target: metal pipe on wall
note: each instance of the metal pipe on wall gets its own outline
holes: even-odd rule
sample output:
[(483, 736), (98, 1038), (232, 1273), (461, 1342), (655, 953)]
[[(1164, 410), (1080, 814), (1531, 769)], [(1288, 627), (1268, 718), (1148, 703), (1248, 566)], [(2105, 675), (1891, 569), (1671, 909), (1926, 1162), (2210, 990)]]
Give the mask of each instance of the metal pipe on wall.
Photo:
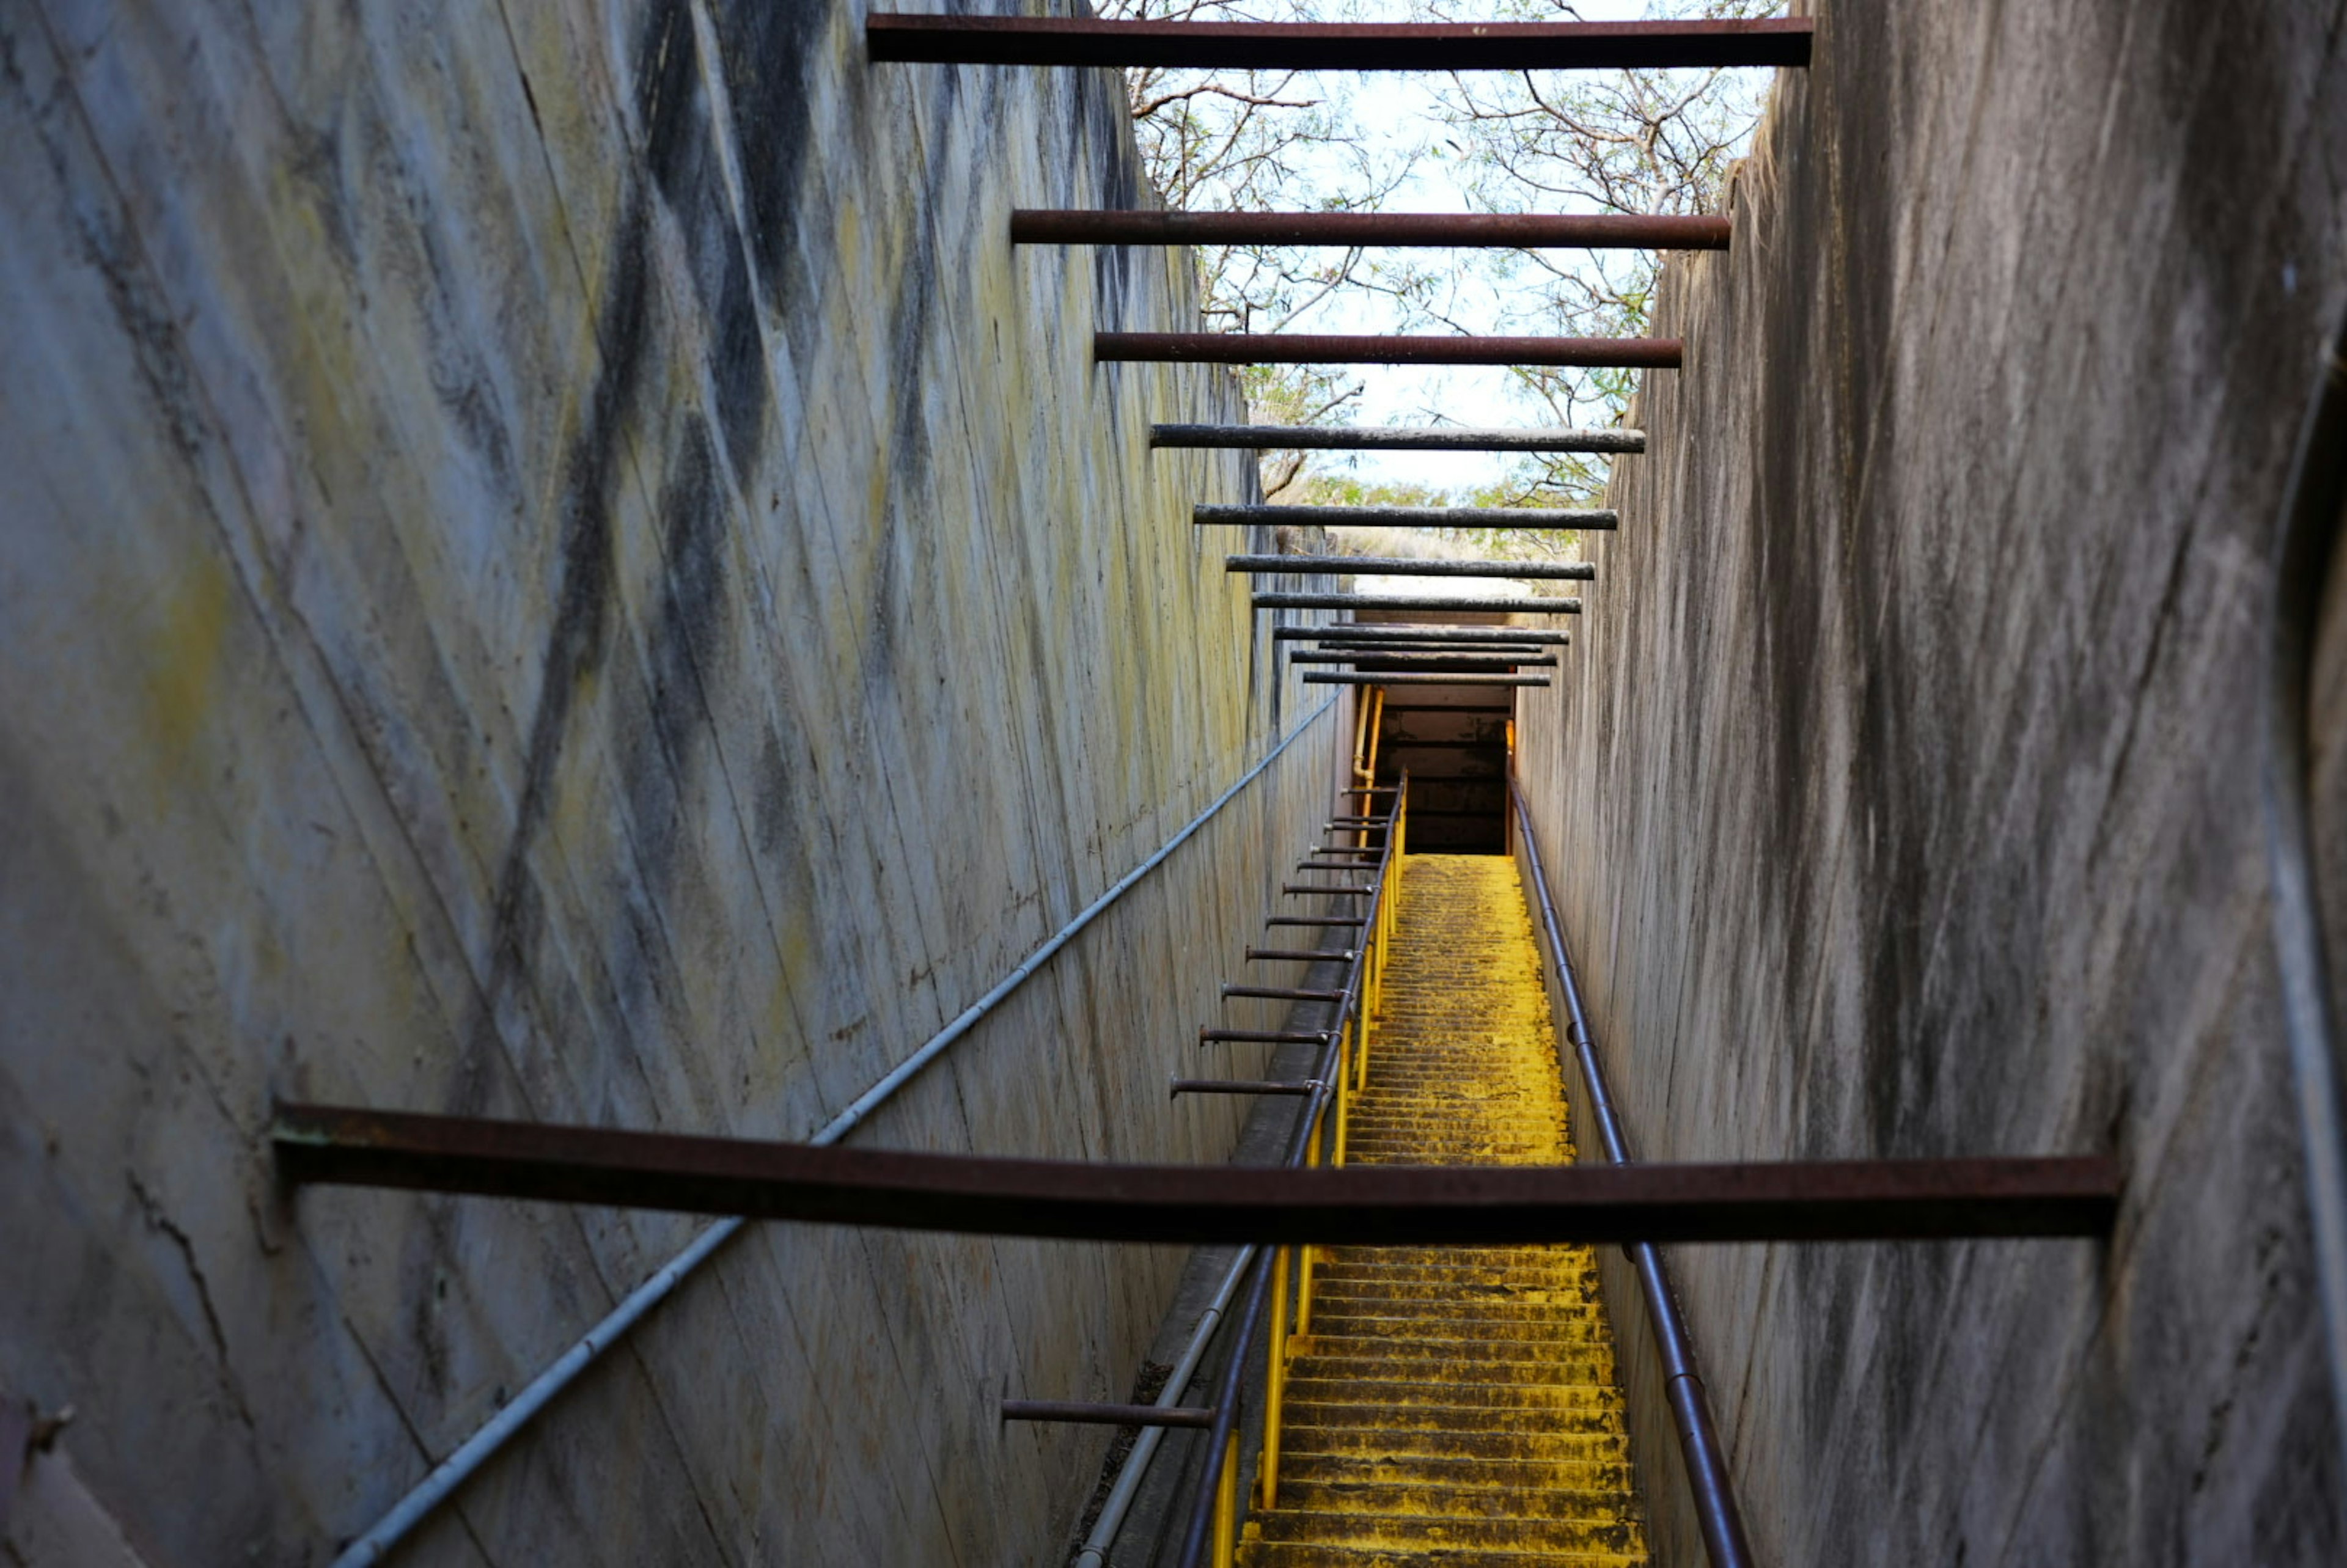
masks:
[[(1133, 1445), (1112, 1491), (1075, 1559), (1073, 1568), (1104, 1568), (1108, 1552), (1118, 1534), (1163, 1437), (1163, 1429), (1151, 1426), (1143, 1431)], [(1196, 1372), (1235, 1293), (1259, 1250), (1254, 1245), (1242, 1245), (1216, 1294), (1200, 1317), (1184, 1349), (1169, 1376), (1157, 1402), (1163, 1406), (1176, 1405)]]
[[(359, 1568), (378, 1562), (446, 1501), (556, 1397), (744, 1227), (744, 1220), (726, 1217), (712, 1224), (549, 1365), (334, 1559), (332, 1568)], [(989, 990), (818, 1131), (809, 1142), (818, 1145), (834, 1144), (974, 1026), (1102, 913), (1192, 837), (1337, 702), (1333, 696), (1300, 721), (1235, 783), (1149, 857), (1088, 905)]]
[(2347, 1064), (2342, 1061), (2315, 866), (2309, 798), (2313, 753), (2311, 702), (2324, 596), (2339, 562), (2339, 535), (2347, 516), (2347, 321), (2321, 357), (2315, 390), (2297, 442), (2271, 578), (2274, 594), (2268, 680), (2267, 753), (2263, 786), (2272, 918), (2284, 1022), (2296, 1086), (2312, 1244), (2342, 1465), (2347, 1463)]

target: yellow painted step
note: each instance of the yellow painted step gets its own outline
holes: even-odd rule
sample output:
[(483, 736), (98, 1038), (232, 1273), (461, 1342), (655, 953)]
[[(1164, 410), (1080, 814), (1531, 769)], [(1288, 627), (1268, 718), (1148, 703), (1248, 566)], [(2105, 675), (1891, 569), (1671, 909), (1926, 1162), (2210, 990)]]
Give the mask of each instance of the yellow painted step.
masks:
[(1509, 1376), (1518, 1367), (1588, 1369), (1610, 1376), (1614, 1364), (1610, 1349), (1582, 1337), (1563, 1347), (1553, 1341), (1509, 1338), (1455, 1339), (1336, 1335), (1321, 1327), (1314, 1333), (1293, 1337), (1294, 1364), (1299, 1370), (1315, 1362), (1335, 1365), (1338, 1358), (1350, 1358), (1348, 1369), (1368, 1376), (1371, 1367), (1386, 1364), (1438, 1369), (1446, 1377), (1482, 1375), (1487, 1367), (1494, 1376)]
[(1438, 1255), (1391, 1258), (1374, 1256), (1355, 1248), (1316, 1252), (1316, 1269), (1325, 1276), (1369, 1282), (1380, 1279), (1460, 1279), (1461, 1268), (1473, 1270), (1476, 1278), (1505, 1281), (1594, 1277), (1597, 1272), (1594, 1259), (1585, 1254), (1578, 1256), (1550, 1254), (1496, 1259), (1448, 1258)]
[(1372, 1349), (1348, 1351), (1341, 1346), (1365, 1343), (1351, 1339), (1333, 1350), (1323, 1346), (1300, 1352), (1291, 1365), (1291, 1378), (1308, 1380), (1325, 1372), (1350, 1381), (1451, 1385), (1471, 1382), (1527, 1386), (1612, 1384), (1616, 1371), (1609, 1351), (1554, 1342), (1513, 1341), (1498, 1349), (1490, 1345), (1457, 1341), (1370, 1343)]
[(1531, 1496), (1554, 1491), (1575, 1493), (1610, 1488), (1619, 1495), (1632, 1485), (1627, 1464), (1614, 1459), (1532, 1460), (1430, 1454), (1349, 1454), (1291, 1452), (1282, 1460), (1283, 1495), (1289, 1482), (1347, 1485), (1387, 1484), (1399, 1488), (1491, 1488)]
[(1555, 1522), (1573, 1522), (1615, 1529), (1636, 1523), (1621, 1514), (1622, 1490), (1618, 1480), (1589, 1486), (1557, 1486), (1523, 1490), (1499, 1487), (1405, 1483), (1389, 1475), (1357, 1481), (1327, 1481), (1284, 1475), (1281, 1483), (1281, 1507), (1307, 1512), (1337, 1512), (1481, 1521), (1533, 1519)]
[(1464, 1247), (1440, 1249), (1419, 1249), (1342, 1247), (1316, 1249), (1315, 1255), (1321, 1261), (1358, 1271), (1416, 1267), (1467, 1268), (1497, 1275), (1552, 1271), (1561, 1266), (1585, 1267), (1593, 1265), (1593, 1255), (1586, 1247), (1572, 1252), (1553, 1248), (1480, 1251)]
[(1260, 1540), (1421, 1552), (1430, 1548), (1465, 1548), (1522, 1552), (1629, 1554), (1644, 1545), (1639, 1529), (1628, 1522), (1503, 1517), (1474, 1519), (1446, 1515), (1372, 1514), (1283, 1507), (1261, 1513), (1248, 1532)]
[(1248, 1542), (1241, 1548), (1238, 1560), (1243, 1568), (1639, 1568), (1649, 1561), (1645, 1554), (1523, 1553), (1453, 1549), (1412, 1549), (1388, 1552), (1346, 1545), (1327, 1545), (1310, 1542)]
[[(1471, 1368), (1471, 1373), (1437, 1381), (1378, 1379), (1363, 1374), (1367, 1368), (1343, 1368), (1337, 1376), (1291, 1375), (1287, 1397), (1302, 1408), (1342, 1409), (1365, 1406), (1396, 1415), (1433, 1408), (1514, 1411), (1538, 1410), (1550, 1419), (1617, 1411), (1622, 1402), (1619, 1389), (1610, 1382), (1526, 1381), (1495, 1376), (1497, 1369), (1487, 1365)], [(1453, 1364), (1455, 1372), (1469, 1373), (1466, 1365)]]
[[(1633, 1568), (1647, 1563), (1642, 1516), (1630, 1469), (1614, 1349), (1593, 1254), (1587, 1246), (1331, 1248), (1316, 1257), (1309, 1330), (1288, 1339), (1278, 1505), (1252, 1510), (1238, 1560), (1248, 1568), (1523, 1568), (1526, 1564)], [(1348, 1163), (1555, 1164), (1573, 1157), (1553, 1031), (1531, 923), (1511, 860), (1480, 856), (1405, 856), (1398, 923), (1370, 1048), (1370, 1086), (1348, 1112)]]
[[(1592, 1305), (1596, 1301), (1596, 1285), (1508, 1283), (1465, 1288), (1433, 1281), (1375, 1281), (1341, 1280), (1329, 1282), (1326, 1298), (1334, 1306), (1357, 1303), (1438, 1304), (1460, 1309), (1456, 1316), (1497, 1317), (1521, 1315), (1525, 1309), (1564, 1304)], [(1314, 1309), (1317, 1315), (1322, 1292), (1316, 1283)]]
[(1300, 1460), (1307, 1456), (1415, 1462), (1420, 1460), (1487, 1462), (1575, 1463), (1628, 1463), (1626, 1438), (1620, 1430), (1563, 1431), (1544, 1425), (1517, 1421), (1478, 1431), (1440, 1428), (1380, 1430), (1374, 1423), (1348, 1428), (1287, 1425), (1282, 1434), (1286, 1450)]
[(1532, 1342), (1573, 1347), (1604, 1330), (1602, 1308), (1594, 1306), (1580, 1308), (1549, 1307), (1532, 1310), (1537, 1315), (1508, 1318), (1441, 1317), (1430, 1313), (1409, 1316), (1337, 1313), (1315, 1307), (1312, 1326), (1314, 1333), (1351, 1339), (1374, 1338), (1389, 1345), (1410, 1339), (1430, 1346), (1487, 1342), (1495, 1338), (1512, 1343)]

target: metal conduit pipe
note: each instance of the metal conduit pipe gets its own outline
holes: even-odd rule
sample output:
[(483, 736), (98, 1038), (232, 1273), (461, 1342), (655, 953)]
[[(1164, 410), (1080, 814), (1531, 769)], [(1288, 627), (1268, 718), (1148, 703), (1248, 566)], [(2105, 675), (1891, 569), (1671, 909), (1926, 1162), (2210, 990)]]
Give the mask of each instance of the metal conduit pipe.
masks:
[[(360, 1568), (377, 1562), (431, 1514), (556, 1397), (745, 1226), (739, 1217), (714, 1222), (534, 1378), (334, 1560), (332, 1568)], [(1334, 696), (1307, 715), (1235, 782), (1150, 856), (1081, 910), (993, 987), (825, 1125), (808, 1141), (819, 1146), (835, 1144), (980, 1020), (1102, 913), (1201, 829), (1337, 702)]]
[[(1657, 1246), (1640, 1241), (1624, 1248), (1636, 1273), (1654, 1336), (1711, 1568), (1753, 1568), (1754, 1561), (1686, 1325)], [(1563, 940), (1522, 787), (1512, 774), (1508, 786), (1515, 825), (1524, 843), (1542, 927), (1556, 967), (1570, 1017), (1569, 1033), (1582, 1070), (1591, 1113), (1609, 1163), (1632, 1163), (1628, 1142), (1598, 1061), (1577, 978)]]
[[(1163, 1428), (1149, 1427), (1139, 1434), (1097, 1519), (1075, 1559), (1074, 1568), (1105, 1568), (1107, 1557), (1163, 1439)], [(1212, 1301), (1202, 1313), (1156, 1403), (1163, 1407), (1177, 1404), (1196, 1371), (1229, 1306), (1259, 1248), (1249, 1245), (1242, 1246)]]
[(2297, 1089), (2313, 1253), (2343, 1463), (2347, 1463), (2347, 1072), (2341, 1061), (2315, 871), (2309, 796), (2313, 759), (2311, 708), (2324, 596), (2339, 558), (2339, 534), (2347, 517), (2347, 321), (2323, 354), (2312, 399), (2298, 439), (2276, 552), (2263, 789), (2274, 931), (2284, 1022)]

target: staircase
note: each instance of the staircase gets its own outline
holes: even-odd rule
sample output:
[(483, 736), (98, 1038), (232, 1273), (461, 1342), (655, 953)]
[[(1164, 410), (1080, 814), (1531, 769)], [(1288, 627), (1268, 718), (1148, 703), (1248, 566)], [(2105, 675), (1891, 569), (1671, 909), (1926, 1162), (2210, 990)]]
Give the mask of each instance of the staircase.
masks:
[[(1291, 1341), (1283, 1457), (1274, 1505), (1254, 1509), (1237, 1560), (1248, 1568), (1429, 1564), (1644, 1564), (1648, 1559), (1630, 1472), (1613, 1343), (1588, 1246), (1336, 1248), (1320, 1255), (1307, 1330)], [(1354, 1103), (1347, 1145), (1349, 1163), (1561, 1163), (1573, 1159), (1553, 1028), (1531, 918), (1512, 861), (1503, 856), (1415, 855), (1402, 860), (1399, 917), (1365, 1093)]]

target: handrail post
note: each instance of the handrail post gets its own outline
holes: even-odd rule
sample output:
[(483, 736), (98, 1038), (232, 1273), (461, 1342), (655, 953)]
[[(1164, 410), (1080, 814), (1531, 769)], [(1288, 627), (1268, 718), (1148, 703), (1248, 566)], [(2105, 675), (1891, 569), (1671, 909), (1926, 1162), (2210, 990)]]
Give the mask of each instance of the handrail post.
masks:
[(1346, 1162), (1350, 1105), (1357, 1086), (1354, 1082), (1357, 1026), (1354, 1020), (1348, 1018), (1342, 1020), (1339, 1027), (1339, 1053), (1336, 1081), (1337, 1094), (1335, 1140), (1331, 1161), (1333, 1166), (1342, 1168)]
[(1217, 1482), (1213, 1527), (1213, 1562), (1215, 1568), (1233, 1568), (1238, 1522), (1239, 1433), (1235, 1423), (1226, 1435), (1221, 1474)]
[(1293, 1335), (1300, 1336), (1309, 1334), (1311, 1294), (1313, 1276), (1313, 1258), (1316, 1248), (1308, 1244), (1298, 1248), (1300, 1254), (1297, 1303)]
[[(1282, 1247), (1276, 1249), (1272, 1286), (1272, 1322), (1268, 1343), (1262, 1459), (1258, 1474), (1258, 1489), (1265, 1507), (1276, 1506), (1280, 1426), (1286, 1379), (1286, 1346), (1289, 1319), (1289, 1299), (1295, 1247)], [(1234, 1486), (1235, 1467), (1225, 1478)], [(1235, 1428), (1231, 1440), (1236, 1444)]]

